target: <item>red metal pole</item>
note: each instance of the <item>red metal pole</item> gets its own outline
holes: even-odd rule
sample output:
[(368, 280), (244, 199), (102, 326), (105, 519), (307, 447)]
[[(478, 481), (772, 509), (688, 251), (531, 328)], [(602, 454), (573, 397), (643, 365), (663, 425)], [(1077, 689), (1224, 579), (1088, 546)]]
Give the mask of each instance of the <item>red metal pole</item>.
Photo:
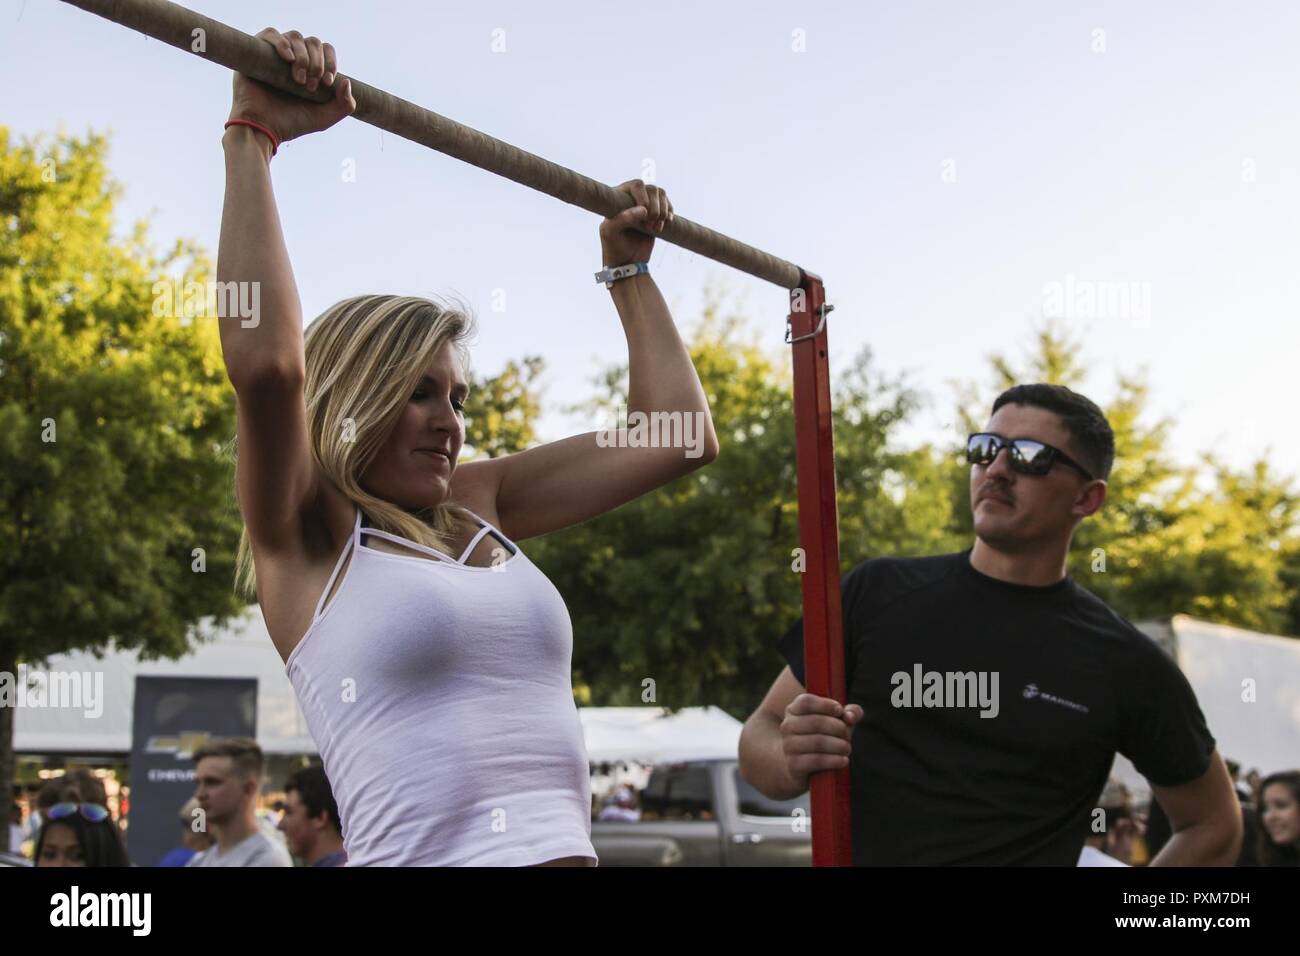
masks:
[[(836, 501), (826, 311), (823, 283), (819, 276), (804, 271), (799, 288), (791, 290), (789, 329), (793, 363), (800, 539), (807, 565), (802, 580), (805, 686), (809, 693), (846, 703)], [(815, 773), (811, 779), (813, 866), (852, 866), (849, 773), (847, 769)]]

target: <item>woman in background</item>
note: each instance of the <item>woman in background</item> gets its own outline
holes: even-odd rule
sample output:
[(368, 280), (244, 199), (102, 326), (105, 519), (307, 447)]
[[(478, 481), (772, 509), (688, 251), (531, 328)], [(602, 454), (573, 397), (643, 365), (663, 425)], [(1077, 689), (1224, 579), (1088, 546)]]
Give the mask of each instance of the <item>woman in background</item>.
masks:
[(1300, 771), (1285, 771), (1269, 775), (1260, 784), (1260, 801), (1259, 864), (1266, 866), (1300, 866)]
[(54, 804), (44, 813), (45, 819), (35, 844), (34, 862), (37, 867), (126, 867), (130, 865), (119, 831), (107, 808), (100, 804), (67, 801)]

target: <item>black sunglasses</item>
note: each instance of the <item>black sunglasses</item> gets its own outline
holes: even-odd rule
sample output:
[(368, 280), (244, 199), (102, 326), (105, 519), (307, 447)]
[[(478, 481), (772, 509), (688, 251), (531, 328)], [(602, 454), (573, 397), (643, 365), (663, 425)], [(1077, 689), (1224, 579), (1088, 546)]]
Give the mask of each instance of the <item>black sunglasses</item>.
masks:
[(1004, 447), (1008, 448), (1009, 462), (1012, 468), (1019, 473), (1031, 475), (1043, 475), (1049, 472), (1055, 463), (1059, 462), (1076, 470), (1088, 480), (1095, 480), (1092, 474), (1060, 450), (1037, 440), (1025, 438), (1009, 439), (994, 433), (977, 433), (969, 435), (966, 450), (967, 463), (988, 466), (994, 461), (999, 451)]

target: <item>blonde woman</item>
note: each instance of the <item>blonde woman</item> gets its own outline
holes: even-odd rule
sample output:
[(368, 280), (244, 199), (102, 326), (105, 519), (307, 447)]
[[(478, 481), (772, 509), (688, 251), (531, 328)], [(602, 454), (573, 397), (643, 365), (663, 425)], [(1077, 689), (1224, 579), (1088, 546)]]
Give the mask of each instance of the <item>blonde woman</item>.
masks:
[[(301, 309), (274, 202), (268, 165), (280, 142), (328, 128), (356, 108), (345, 78), (328, 104), (311, 104), (236, 75), (231, 120), (225, 134), (226, 183), (217, 280), (260, 284), (258, 320), (221, 319), (222, 350), (238, 404), (237, 497), (247, 531), (240, 555), (240, 584), (256, 596), (318, 746), (339, 806), (349, 865), (593, 865), (587, 759), (571, 687), (571, 625), (563, 599), (515, 542), (588, 520), (710, 462), (718, 447), (701, 384), (660, 293), (644, 271), (609, 287), (629, 343), (630, 409), (685, 413), (703, 424), (702, 454), (671, 447), (623, 447), (587, 433), (501, 458), (457, 464), (464, 439), (467, 315), (423, 298), (386, 295), (360, 296), (331, 307), (303, 333)], [(599, 232), (606, 267), (644, 262), (673, 209), (662, 190), (634, 180), (621, 186), (639, 205), (603, 222)], [(334, 82), (335, 50), (317, 38), (261, 31), (309, 91)]]

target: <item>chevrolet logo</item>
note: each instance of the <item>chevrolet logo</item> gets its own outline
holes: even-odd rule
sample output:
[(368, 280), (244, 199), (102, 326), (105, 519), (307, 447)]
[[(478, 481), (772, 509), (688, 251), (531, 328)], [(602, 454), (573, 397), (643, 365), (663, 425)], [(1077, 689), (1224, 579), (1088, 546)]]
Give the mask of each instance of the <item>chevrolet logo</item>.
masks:
[(147, 740), (144, 753), (173, 753), (178, 760), (188, 760), (194, 752), (212, 737), (208, 732), (194, 731), (187, 731), (177, 735), (155, 735)]

